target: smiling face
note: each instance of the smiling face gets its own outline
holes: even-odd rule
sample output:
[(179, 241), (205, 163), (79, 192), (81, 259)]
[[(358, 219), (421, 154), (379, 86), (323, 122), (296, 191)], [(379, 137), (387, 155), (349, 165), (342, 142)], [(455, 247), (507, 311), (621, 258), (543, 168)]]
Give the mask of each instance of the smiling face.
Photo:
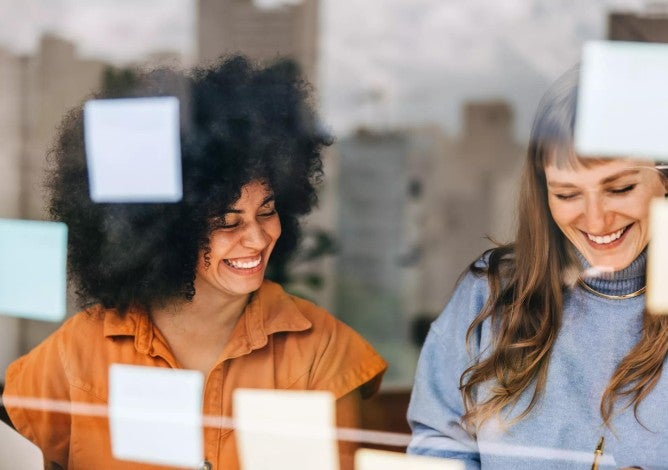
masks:
[(648, 219), (650, 200), (656, 197), (664, 197), (666, 190), (665, 182), (652, 163), (620, 159), (614, 159), (586, 167), (579, 163), (574, 166), (559, 168), (551, 163), (545, 167), (549, 206), (553, 219), (566, 237), (588, 261), (593, 266), (608, 267), (616, 271), (626, 268), (643, 251), (649, 242)]
[(247, 295), (257, 290), (262, 283), (269, 258), (276, 242), (281, 233), (281, 224), (274, 205), (274, 196), (270, 189), (260, 182), (256, 181), (243, 186), (240, 197), (226, 212), (223, 217), (216, 217), (210, 221), (211, 231), (209, 238), (210, 251), (206, 257), (204, 251), (200, 252), (197, 266), (195, 283), (196, 291), (199, 295), (210, 295), (234, 298)]

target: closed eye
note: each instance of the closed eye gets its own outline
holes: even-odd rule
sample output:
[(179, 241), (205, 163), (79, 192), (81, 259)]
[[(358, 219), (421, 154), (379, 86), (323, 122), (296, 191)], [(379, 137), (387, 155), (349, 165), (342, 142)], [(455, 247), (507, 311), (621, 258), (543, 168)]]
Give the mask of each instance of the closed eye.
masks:
[(570, 200), (578, 196), (578, 193), (571, 193), (569, 194), (554, 194), (555, 197), (560, 200)]
[(627, 193), (633, 190), (636, 186), (636, 184), (631, 184), (620, 188), (616, 188), (610, 189), (610, 192), (614, 194), (622, 194)]
[(264, 217), (267, 218), (277, 214), (277, 213), (276, 209), (272, 209), (272, 210), (267, 212), (258, 214), (260, 217)]
[(212, 231), (218, 230), (233, 229), (239, 226), (241, 222), (235, 221), (237, 222), (226, 222), (225, 217), (217, 216), (210, 219), (209, 224), (209, 230)]

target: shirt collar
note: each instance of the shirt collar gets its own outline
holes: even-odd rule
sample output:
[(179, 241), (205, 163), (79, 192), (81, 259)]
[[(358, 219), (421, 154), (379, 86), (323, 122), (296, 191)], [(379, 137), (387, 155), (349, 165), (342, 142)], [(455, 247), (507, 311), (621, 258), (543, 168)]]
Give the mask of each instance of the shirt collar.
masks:
[(281, 332), (289, 332), (304, 331), (312, 328), (312, 323), (300, 311), (294, 301), (283, 289), (280, 285), (265, 280), (259, 290), (255, 292), (234, 329), (223, 354), (224, 359), (236, 357), (249, 353), (254, 350), (264, 347), (268, 342), (268, 338), (273, 334)]
[(148, 314), (143, 308), (131, 307), (124, 315), (120, 315), (117, 310), (113, 309), (107, 311), (104, 317), (104, 325), (103, 329), (105, 337), (114, 337), (131, 336), (135, 338), (135, 347), (138, 352), (147, 354), (151, 351), (151, 347), (154, 336), (154, 330)]
[[(286, 293), (281, 286), (270, 281), (265, 280), (259, 289), (252, 296), (233, 331), (223, 354), (223, 358), (232, 358), (247, 354), (256, 349), (264, 347), (268, 342), (269, 336), (278, 332), (303, 331), (310, 329), (313, 325), (300, 311), (291, 296)], [(147, 312), (139, 308), (130, 308), (123, 317), (115, 310), (108, 310), (104, 317), (104, 337), (134, 336), (136, 350), (141, 353), (150, 353), (155, 335), (154, 329)]]

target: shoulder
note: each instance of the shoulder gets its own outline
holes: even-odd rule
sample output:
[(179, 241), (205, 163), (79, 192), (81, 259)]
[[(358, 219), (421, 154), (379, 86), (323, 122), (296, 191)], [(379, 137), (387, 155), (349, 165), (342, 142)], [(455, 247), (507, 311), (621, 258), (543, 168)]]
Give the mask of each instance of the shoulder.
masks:
[(303, 346), (305, 342), (313, 352), (310, 383), (314, 389), (326, 389), (332, 391), (338, 398), (361, 386), (363, 396), (369, 396), (377, 390), (382, 376), (387, 367), (386, 362), (361, 335), (326, 310), (310, 301), (297, 296), (285, 293), (286, 297), (300, 315), (310, 323), (310, 328), (298, 334)]
[[(484, 253), (470, 265), (460, 278), (451, 296), (440, 315), (432, 323), (428, 340), (434, 344), (440, 344), (440, 348), (460, 347), (465, 349), (469, 346), (474, 353), (482, 344), (487, 342), (490, 325), (488, 319), (481, 323), (470, 338), (471, 343), (467, 346), (466, 339), (469, 328), (490, 300), (490, 277), (504, 277), (504, 272), (508, 272), (507, 267), (512, 267), (512, 254), (508, 255), (507, 250), (493, 249)], [(500, 283), (504, 283), (504, 279), (499, 279)]]
[(102, 338), (104, 312), (97, 308), (93, 308), (78, 313), (68, 319), (54, 332), (33, 349), (13, 362), (7, 369), (6, 378), (9, 389), (24, 395), (47, 396), (54, 398), (65, 397), (67, 384), (71, 385), (77, 383), (77, 374), (78, 364), (96, 360), (97, 352), (91, 346), (95, 341), (95, 335)]
[[(20, 358), (11, 365), (11, 374), (40, 377), (45, 377), (54, 382), (65, 379), (69, 384), (99, 394), (89, 376), (94, 375), (106, 374), (111, 349), (115, 347), (113, 340), (107, 340), (109, 325), (118, 322), (128, 321), (123, 317), (119, 316), (115, 310), (108, 310), (97, 305), (77, 313), (65, 321), (58, 329), (28, 353)], [(50, 371), (46, 377), (43, 373), (44, 369)]]
[(79, 341), (88, 342), (98, 334), (102, 335), (105, 315), (105, 311), (100, 307), (95, 306), (85, 310), (81, 311), (66, 319), (63, 324), (22, 358), (29, 358), (32, 356), (40, 356), (47, 355), (54, 359), (53, 353), (58, 353), (58, 357), (64, 353), (66, 349), (76, 345)]
[(469, 267), (461, 276), (453, 292), (444, 309), (434, 323), (434, 327), (441, 330), (448, 330), (455, 324), (459, 324), (461, 328), (468, 328), (468, 326), (483, 308), (489, 296), (490, 291), (487, 271), (489, 267), (489, 252), (486, 252), (469, 266)]

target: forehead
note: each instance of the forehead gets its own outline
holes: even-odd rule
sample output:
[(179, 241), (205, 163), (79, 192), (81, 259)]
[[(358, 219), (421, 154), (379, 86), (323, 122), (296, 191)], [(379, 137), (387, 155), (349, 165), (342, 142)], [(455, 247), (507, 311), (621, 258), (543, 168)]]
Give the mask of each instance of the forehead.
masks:
[(273, 191), (267, 183), (259, 181), (253, 181), (248, 183), (241, 188), (239, 199), (232, 204), (233, 207), (237, 207), (243, 205), (259, 205), (273, 198)]
[(611, 176), (628, 174), (633, 174), (634, 170), (647, 169), (653, 170), (654, 166), (652, 162), (627, 159), (589, 159), (577, 157), (567, 165), (550, 162), (545, 166), (545, 173), (548, 183), (553, 182), (576, 183), (597, 183)]

